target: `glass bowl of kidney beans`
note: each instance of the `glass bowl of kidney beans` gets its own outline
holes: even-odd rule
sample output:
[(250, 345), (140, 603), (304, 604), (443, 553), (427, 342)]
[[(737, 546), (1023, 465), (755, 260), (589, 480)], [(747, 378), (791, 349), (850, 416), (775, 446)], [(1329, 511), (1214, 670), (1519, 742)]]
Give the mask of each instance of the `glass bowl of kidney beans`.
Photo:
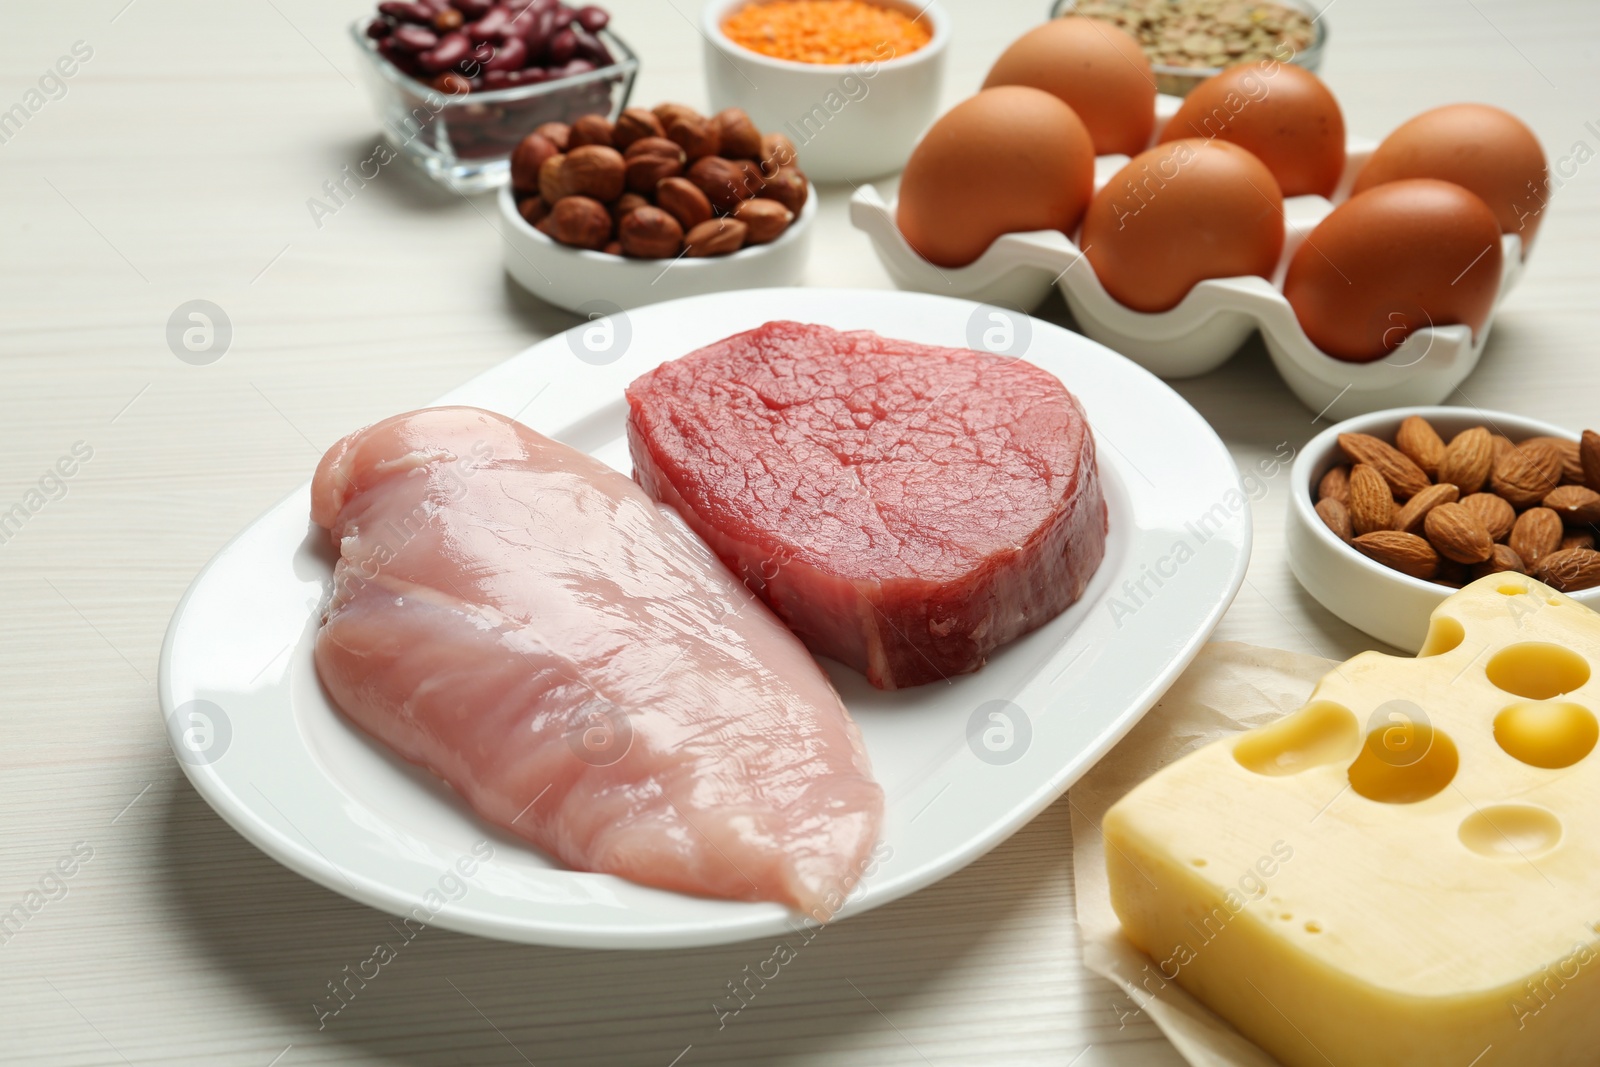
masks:
[(351, 28), (369, 93), (387, 136), (435, 178), (462, 191), (478, 191), (502, 184), (509, 175), (509, 156), (526, 134), (548, 122), (570, 123), (582, 115), (601, 114), (614, 120), (626, 106), (639, 65), (633, 51), (609, 29), (609, 13), (597, 6), (570, 7), (557, 0), (387, 0), (377, 5), (377, 15), (360, 18)]

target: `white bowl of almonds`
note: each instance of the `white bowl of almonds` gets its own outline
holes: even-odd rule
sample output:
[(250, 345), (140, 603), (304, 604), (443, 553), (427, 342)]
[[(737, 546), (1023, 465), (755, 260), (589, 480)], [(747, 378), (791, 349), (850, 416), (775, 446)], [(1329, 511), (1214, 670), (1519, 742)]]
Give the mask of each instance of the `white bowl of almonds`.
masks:
[(1581, 438), (1561, 427), (1508, 413), (1456, 407), (1413, 407), (1375, 412), (1336, 424), (1314, 438), (1294, 461), (1287, 533), (1290, 568), (1310, 594), (1342, 620), (1387, 643), (1414, 654), (1422, 646), (1433, 609), (1460, 586), (1487, 574), (1505, 571), (1527, 574), (1591, 607), (1600, 609), (1600, 435), (1587, 430)]

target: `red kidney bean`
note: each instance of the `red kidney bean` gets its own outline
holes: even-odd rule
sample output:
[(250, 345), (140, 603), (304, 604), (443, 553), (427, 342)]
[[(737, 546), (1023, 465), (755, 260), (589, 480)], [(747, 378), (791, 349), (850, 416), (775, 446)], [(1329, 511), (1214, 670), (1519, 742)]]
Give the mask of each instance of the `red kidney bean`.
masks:
[(481, 80), (484, 89), (492, 91), (509, 87), (512, 83), (511, 77), (512, 71), (495, 69), (486, 71)]
[(391, 36), (397, 46), (405, 50), (420, 53), (434, 49), (439, 43), (439, 37), (434, 32), (419, 25), (407, 24), (395, 28)]
[(466, 30), (471, 39), (476, 43), (495, 40), (503, 35), (507, 30), (510, 19), (506, 8), (497, 6), (493, 8), (483, 17), (467, 26)]
[(468, 20), (476, 20), (485, 16), (493, 6), (490, 0), (454, 0), (453, 6)]
[(547, 56), (549, 64), (553, 66), (562, 66), (572, 60), (577, 50), (578, 39), (571, 29), (563, 29), (554, 34), (550, 39), (547, 49)]
[(556, 71), (551, 72), (557, 77), (570, 77), (591, 72), (597, 69), (595, 64), (587, 59), (575, 58)]
[(512, 36), (506, 39), (496, 47), (491, 58), (484, 63), (484, 71), (511, 70), (519, 70), (525, 65), (528, 53), (527, 47), (521, 38)]
[(391, 26), (386, 20), (379, 18), (369, 23), (365, 31), (367, 36), (375, 40), (380, 40), (390, 35), (391, 31)]
[(424, 5), (406, 0), (386, 0), (378, 5), (378, 12), (404, 22), (423, 24), (431, 24), (433, 12)]
[(418, 59), (423, 69), (436, 73), (442, 72), (455, 66), (468, 56), (471, 50), (471, 44), (465, 33), (455, 32), (444, 36), (432, 50), (420, 55)]
[(391, 35), (377, 42), (377, 52), (406, 74), (415, 76), (423, 72), (414, 54), (403, 51), (397, 47)]
[(597, 33), (606, 27), (609, 22), (609, 14), (604, 9), (591, 5), (580, 9), (577, 13), (576, 18), (583, 28), (591, 33)]
[(597, 65), (609, 65), (612, 60), (608, 51), (600, 40), (580, 25), (574, 24), (570, 29), (577, 42), (577, 57), (589, 60)]
[(575, 10), (566, 5), (558, 3), (555, 9), (556, 16), (558, 24), (565, 26), (572, 22), (576, 14)]
[(429, 9), (435, 15), (449, 8), (448, 0), (416, 0)]

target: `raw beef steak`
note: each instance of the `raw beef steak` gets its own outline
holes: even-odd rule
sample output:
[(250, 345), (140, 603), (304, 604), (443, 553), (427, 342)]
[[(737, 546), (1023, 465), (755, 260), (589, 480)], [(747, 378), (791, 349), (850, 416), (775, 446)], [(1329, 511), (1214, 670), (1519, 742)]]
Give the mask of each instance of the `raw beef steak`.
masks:
[(1023, 361), (792, 322), (771, 322), (661, 366), (630, 384), (628, 435), (637, 480), (653, 497), (672, 506), (812, 650), (858, 668), (880, 689), (902, 688), (977, 670), (991, 650), (1049, 621), (1078, 598), (1103, 556), (1107, 518), (1089, 427), (1078, 403), (1052, 374)]

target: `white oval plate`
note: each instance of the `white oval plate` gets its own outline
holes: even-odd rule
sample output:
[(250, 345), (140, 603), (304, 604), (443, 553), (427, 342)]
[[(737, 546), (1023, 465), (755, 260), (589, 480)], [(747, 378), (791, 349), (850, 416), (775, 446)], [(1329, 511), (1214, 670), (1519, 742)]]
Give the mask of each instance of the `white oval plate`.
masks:
[[(328, 888), (385, 911), (464, 932), (515, 941), (592, 948), (668, 948), (722, 943), (786, 933), (801, 916), (779, 905), (696, 898), (563, 868), (532, 847), (483, 823), (440, 781), (392, 755), (351, 725), (331, 706), (316, 677), (311, 647), (332, 577), (333, 551), (308, 518), (309, 487), (304, 485), (242, 532), (201, 572), (177, 609), (163, 648), (158, 689), (175, 753), (200, 794), (239, 832), (275, 859)], [(888, 800), (878, 862), (840, 914), (851, 915), (905, 896), (970, 864), (1041, 812), (1131, 728), (1189, 662), (1232, 600), (1244, 576), (1250, 545), (1250, 510), (1230, 455), (1200, 415), (1166, 385), (1127, 359), (1077, 334), (1021, 316), (1012, 324), (1029, 360), (1059, 376), (1084, 404), (1095, 433), (1111, 524), (1106, 558), (1079, 603), (1038, 631), (1000, 650), (976, 674), (908, 690), (880, 693), (849, 668), (825, 664), (859, 724)], [(623, 390), (641, 372), (721, 338), (775, 319), (791, 319), (953, 347), (1002, 329), (983, 306), (940, 296), (890, 291), (768, 289), (705, 295), (642, 308), (544, 341), (438, 400), (498, 410), (629, 472)]]

